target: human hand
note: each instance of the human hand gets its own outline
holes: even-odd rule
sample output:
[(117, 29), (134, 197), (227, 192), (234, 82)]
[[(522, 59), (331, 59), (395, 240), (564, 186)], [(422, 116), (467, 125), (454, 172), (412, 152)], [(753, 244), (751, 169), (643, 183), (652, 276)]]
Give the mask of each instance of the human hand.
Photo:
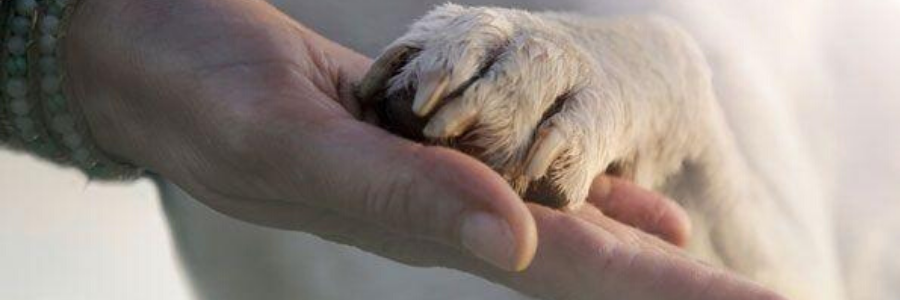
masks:
[(447, 149), (424, 146), (403, 140), (356, 119), (359, 110), (350, 90), (371, 65), (370, 60), (318, 36), (262, 2), (231, 0), (106, 1), (85, 0), (74, 18), (68, 46), (70, 81), (74, 98), (80, 102), (99, 145), (109, 153), (159, 173), (211, 207), (227, 215), (262, 225), (304, 231), (399, 259), (405, 257), (393, 246), (415, 238), (468, 250), (506, 269), (521, 269), (531, 260), (535, 245), (535, 225), (526, 207), (494, 172), (469, 157)]
[[(85, 113), (96, 141), (104, 151), (163, 175), (212, 208), (233, 217), (263, 225), (307, 232), (407, 263), (455, 267), (535, 295), (568, 299), (598, 298), (604, 295), (640, 293), (648, 299), (666, 296), (675, 291), (696, 292), (697, 299), (713, 299), (730, 291), (735, 299), (775, 298), (753, 286), (695, 263), (653, 238), (608, 219), (592, 209), (573, 216), (523, 203), (501, 178), (478, 161), (452, 150), (424, 146), (404, 140), (357, 120), (359, 109), (349, 90), (367, 69), (371, 61), (309, 31), (262, 2), (234, 0), (85, 0), (75, 16), (67, 44), (69, 92)], [(597, 191), (627, 191), (596, 196), (608, 215), (620, 212), (620, 219), (682, 243), (686, 231), (676, 209), (659, 197), (642, 194), (648, 206), (662, 212), (661, 222), (645, 222), (631, 205), (616, 208), (603, 199), (639, 199), (640, 190), (616, 181)], [(531, 262), (537, 248), (537, 257), (525, 273), (501, 270), (520, 270)]]
[[(529, 203), (538, 228), (539, 243), (534, 261), (528, 269), (519, 273), (489, 271), (480, 276), (542, 299), (556, 299), (577, 300), (600, 299), (654, 300), (663, 299), (708, 299), (775, 300), (784, 298), (753, 283), (695, 260), (674, 246), (620, 221), (636, 224), (640, 228), (657, 228), (674, 225), (678, 217), (662, 215), (654, 217), (646, 212), (674, 210), (651, 207), (672, 205), (659, 195), (642, 189), (628, 182), (613, 178), (601, 177), (594, 181), (588, 200), (589, 205), (584, 205), (574, 212), (566, 213)], [(465, 270), (484, 270), (485, 266), (468, 261), (453, 266)]]

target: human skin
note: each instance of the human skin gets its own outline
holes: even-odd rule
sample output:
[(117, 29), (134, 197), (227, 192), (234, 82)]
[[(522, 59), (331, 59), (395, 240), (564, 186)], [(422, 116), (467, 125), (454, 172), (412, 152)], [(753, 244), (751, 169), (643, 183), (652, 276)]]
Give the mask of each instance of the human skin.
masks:
[(409, 264), (456, 268), (538, 297), (558, 299), (781, 299), (776, 295), (740, 278), (691, 260), (677, 248), (645, 232), (651, 232), (675, 244), (684, 244), (689, 230), (684, 213), (669, 200), (619, 180), (599, 177), (589, 199), (590, 204), (575, 212), (562, 212), (523, 202), (498, 175), (478, 161), (450, 149), (425, 146), (396, 137), (358, 119), (360, 112), (352, 91), (371, 63), (370, 59), (334, 43), (295, 22), (262, 1), (222, 0), (83, 0), (71, 23), (65, 48), (69, 98), (83, 111), (97, 144), (112, 156), (143, 166), (177, 184), (206, 205), (229, 216), (265, 226), (307, 232)]

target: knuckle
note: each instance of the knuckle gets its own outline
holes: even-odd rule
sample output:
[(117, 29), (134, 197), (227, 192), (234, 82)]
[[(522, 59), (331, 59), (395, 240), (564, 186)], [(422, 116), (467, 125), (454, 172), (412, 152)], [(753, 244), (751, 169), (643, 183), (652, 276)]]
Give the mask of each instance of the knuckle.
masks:
[(419, 233), (423, 228), (423, 224), (418, 224), (423, 211), (416, 204), (421, 197), (427, 196), (423, 191), (429, 184), (424, 178), (412, 170), (420, 170), (415, 164), (420, 164), (419, 150), (414, 150), (399, 155), (388, 162), (392, 165), (401, 166), (412, 166), (397, 168), (393, 174), (389, 174), (381, 180), (373, 181), (367, 189), (363, 215), (372, 216), (396, 230), (412, 233)]
[(409, 210), (412, 195), (415, 194), (417, 180), (413, 177), (398, 174), (390, 177), (380, 184), (365, 200), (364, 215), (369, 216), (374, 216), (382, 221), (389, 223), (393, 227), (398, 227), (403, 229), (407, 229), (412, 226)]

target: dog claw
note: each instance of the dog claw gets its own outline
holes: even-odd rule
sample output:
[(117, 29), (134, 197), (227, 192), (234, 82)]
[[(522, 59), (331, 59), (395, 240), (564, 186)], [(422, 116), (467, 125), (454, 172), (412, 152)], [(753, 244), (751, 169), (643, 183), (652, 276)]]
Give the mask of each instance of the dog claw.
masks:
[(423, 130), (423, 134), (427, 137), (432, 139), (451, 138), (461, 135), (475, 120), (477, 115), (477, 111), (464, 105), (461, 101), (454, 101), (443, 107), (429, 122)]
[(549, 129), (542, 129), (538, 134), (537, 139), (527, 160), (526, 176), (532, 180), (536, 180), (544, 176), (547, 172), (550, 166), (557, 158), (561, 153), (566, 142), (565, 138), (560, 131), (551, 128)]
[(372, 101), (376, 94), (386, 86), (388, 81), (395, 71), (403, 62), (403, 58), (415, 49), (405, 45), (399, 45), (388, 49), (375, 61), (359, 86), (358, 93), (358, 98), (364, 102), (368, 102)]
[(415, 114), (420, 117), (423, 117), (429, 114), (436, 106), (439, 101), (444, 95), (449, 83), (449, 77), (445, 71), (440, 70), (436, 70), (424, 74), (422, 78), (413, 103), (412, 109)]

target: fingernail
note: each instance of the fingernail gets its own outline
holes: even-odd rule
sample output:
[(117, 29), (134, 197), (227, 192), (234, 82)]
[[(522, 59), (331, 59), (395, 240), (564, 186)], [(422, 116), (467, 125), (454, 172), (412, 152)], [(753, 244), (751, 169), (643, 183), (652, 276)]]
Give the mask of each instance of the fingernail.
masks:
[(489, 214), (482, 212), (475, 212), (466, 216), (462, 224), (461, 231), (462, 245), (469, 251), (479, 258), (488, 262), (499, 268), (509, 271), (519, 271), (525, 268), (524, 263), (517, 262), (516, 251), (517, 245), (512, 233), (510, 226), (505, 222)]

